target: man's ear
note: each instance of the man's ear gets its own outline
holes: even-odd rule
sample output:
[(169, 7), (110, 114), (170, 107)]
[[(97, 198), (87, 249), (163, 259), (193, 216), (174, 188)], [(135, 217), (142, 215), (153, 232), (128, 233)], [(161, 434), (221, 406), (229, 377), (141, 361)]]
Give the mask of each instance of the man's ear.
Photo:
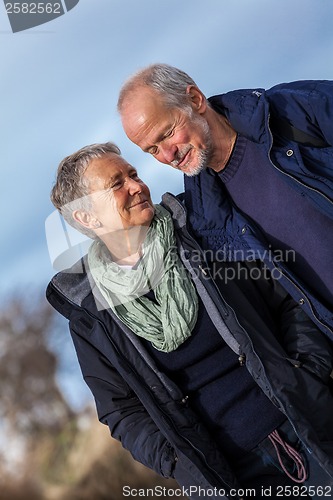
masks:
[(93, 229), (99, 228), (102, 224), (91, 214), (83, 210), (75, 210), (72, 215), (73, 219), (79, 223), (86, 228)]
[(187, 94), (191, 102), (192, 108), (200, 114), (202, 114), (206, 111), (207, 107), (207, 102), (206, 98), (199, 88), (193, 85), (188, 85), (186, 90), (186, 94)]

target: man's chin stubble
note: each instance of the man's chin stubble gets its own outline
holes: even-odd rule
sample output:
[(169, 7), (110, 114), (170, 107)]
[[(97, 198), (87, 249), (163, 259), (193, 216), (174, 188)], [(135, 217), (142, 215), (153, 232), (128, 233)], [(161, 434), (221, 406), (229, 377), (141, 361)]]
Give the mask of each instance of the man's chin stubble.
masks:
[(207, 166), (205, 163), (204, 165), (200, 165), (187, 172), (188, 171), (184, 171), (184, 174), (189, 177), (192, 177), (198, 175), (204, 170), (208, 167)]
[(189, 171), (188, 172), (184, 171), (184, 174), (189, 177), (192, 177), (200, 174), (200, 173), (208, 168), (208, 166), (210, 155), (208, 151), (204, 151), (206, 152), (201, 152), (199, 158), (199, 164), (195, 167), (194, 167)]

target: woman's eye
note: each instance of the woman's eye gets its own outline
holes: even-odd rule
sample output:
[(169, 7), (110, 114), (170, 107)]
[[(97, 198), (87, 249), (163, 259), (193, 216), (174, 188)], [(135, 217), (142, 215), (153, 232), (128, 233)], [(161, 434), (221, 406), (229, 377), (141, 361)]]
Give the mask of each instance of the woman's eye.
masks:
[(115, 182), (111, 187), (111, 191), (112, 190), (119, 188), (121, 186), (121, 182), (119, 181)]

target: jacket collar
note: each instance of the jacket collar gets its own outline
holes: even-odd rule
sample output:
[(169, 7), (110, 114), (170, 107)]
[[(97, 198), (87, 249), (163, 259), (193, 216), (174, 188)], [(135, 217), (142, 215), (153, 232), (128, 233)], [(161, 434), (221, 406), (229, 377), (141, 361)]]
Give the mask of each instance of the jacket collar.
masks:
[(269, 131), (267, 125), (269, 117), (269, 104), (266, 96), (265, 89), (259, 89), (237, 90), (223, 94), (212, 96), (208, 100), (213, 109), (227, 118), (234, 129), (240, 134), (252, 141), (260, 143), (264, 143), (269, 140)]

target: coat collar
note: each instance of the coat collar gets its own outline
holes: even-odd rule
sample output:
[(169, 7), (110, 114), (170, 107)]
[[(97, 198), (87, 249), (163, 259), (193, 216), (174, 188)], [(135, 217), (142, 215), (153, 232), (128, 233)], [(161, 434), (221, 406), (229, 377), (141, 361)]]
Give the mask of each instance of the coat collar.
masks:
[(252, 141), (260, 143), (265, 143), (269, 137), (269, 130), (267, 126), (269, 115), (269, 104), (266, 96), (265, 89), (259, 89), (237, 90), (223, 94), (212, 96), (208, 100), (214, 110), (226, 116), (233, 128), (240, 134)]

